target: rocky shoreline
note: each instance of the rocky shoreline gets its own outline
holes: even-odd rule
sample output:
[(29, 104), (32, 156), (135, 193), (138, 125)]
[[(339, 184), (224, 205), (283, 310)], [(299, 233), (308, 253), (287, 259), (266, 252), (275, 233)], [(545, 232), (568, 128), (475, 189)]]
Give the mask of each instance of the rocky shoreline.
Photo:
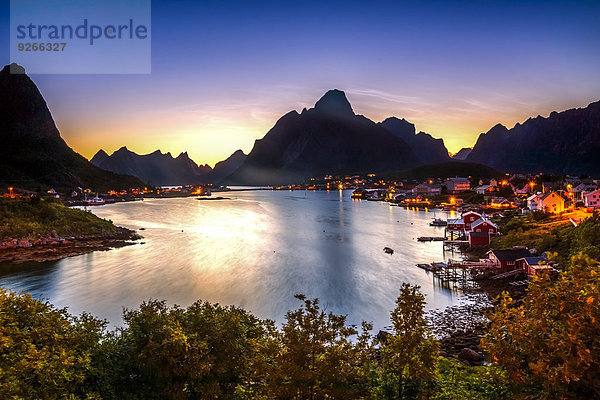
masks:
[(61, 237), (54, 231), (46, 235), (39, 235), (33, 238), (8, 238), (0, 241), (0, 263), (44, 262), (57, 260), (68, 257), (89, 253), (95, 251), (105, 251), (134, 244), (138, 240), (143, 238), (134, 231), (125, 228), (117, 227), (116, 232), (104, 232), (100, 235), (88, 236), (81, 236)]
[(511, 297), (517, 303), (521, 302), (527, 291), (526, 287), (513, 287), (508, 284), (515, 278), (496, 280), (481, 278), (476, 280), (478, 288), (474, 292), (486, 297), (475, 300), (477, 295), (472, 295), (473, 304), (454, 307), (449, 307), (442, 311), (434, 312), (429, 315), (432, 321), (432, 328), (439, 340), (440, 348), (440, 355), (446, 358), (453, 359), (464, 365), (477, 366), (484, 365), (484, 357), (480, 347), (480, 342), (485, 333), (487, 321), (486, 313), (492, 312), (498, 296), (504, 291), (508, 292)]

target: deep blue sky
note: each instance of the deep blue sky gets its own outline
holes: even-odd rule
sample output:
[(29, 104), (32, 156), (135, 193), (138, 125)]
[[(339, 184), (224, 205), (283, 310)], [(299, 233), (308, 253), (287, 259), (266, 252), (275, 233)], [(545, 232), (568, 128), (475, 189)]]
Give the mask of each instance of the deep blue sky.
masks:
[[(255, 139), (263, 136), (281, 114), (311, 105), (329, 88), (344, 89), (356, 112), (378, 121), (392, 114), (410, 120), (420, 129), (444, 139), (450, 152), (473, 144), (479, 134), (499, 122), (510, 126), (531, 116), (585, 105), (600, 98), (600, 2), (481, 2), (436, 2), (376, 1), (364, 2), (152, 1), (152, 75), (32, 75), (46, 99), (66, 141), (88, 158), (101, 147), (110, 152), (123, 145), (141, 153), (158, 149), (175, 153), (187, 150), (195, 161), (214, 163), (239, 148), (249, 152)], [(0, 62), (9, 63), (9, 1), (0, 0)]]

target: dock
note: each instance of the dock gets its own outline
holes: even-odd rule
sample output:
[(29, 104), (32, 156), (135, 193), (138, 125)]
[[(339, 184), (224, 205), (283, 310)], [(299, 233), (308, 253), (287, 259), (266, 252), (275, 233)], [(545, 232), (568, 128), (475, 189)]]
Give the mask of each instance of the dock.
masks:
[(443, 241), (446, 239), (443, 237), (425, 236), (421, 237), (419, 237), (416, 239), (420, 242), (437, 241)]
[(417, 267), (433, 273), (434, 279), (441, 283), (442, 286), (464, 289), (477, 287), (473, 277), (483, 274), (492, 274), (498, 271), (498, 264), (494, 262), (481, 261), (470, 261), (448, 260), (448, 262), (435, 262), (428, 264), (417, 264)]

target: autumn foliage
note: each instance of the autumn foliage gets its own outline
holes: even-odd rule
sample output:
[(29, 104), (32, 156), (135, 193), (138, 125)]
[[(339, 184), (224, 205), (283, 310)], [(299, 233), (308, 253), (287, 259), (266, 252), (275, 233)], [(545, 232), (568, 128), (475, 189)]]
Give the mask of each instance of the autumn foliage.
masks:
[(586, 398), (600, 398), (600, 263), (583, 255), (573, 256), (570, 266), (554, 282), (548, 276), (537, 279), (529, 285), (528, 293), (521, 304), (515, 304), (507, 294), (503, 294), (491, 318), (490, 328), (482, 343), (492, 362), (504, 368), (510, 375), (515, 385), (521, 389), (524, 395), (531, 394), (548, 399)]

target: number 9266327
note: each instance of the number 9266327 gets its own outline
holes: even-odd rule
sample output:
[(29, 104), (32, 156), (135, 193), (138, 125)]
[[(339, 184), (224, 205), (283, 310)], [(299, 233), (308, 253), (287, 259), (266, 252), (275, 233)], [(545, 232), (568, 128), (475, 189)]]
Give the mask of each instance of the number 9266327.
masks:
[(66, 47), (66, 43), (62, 42), (62, 43), (57, 42), (53, 43), (52, 42), (44, 43), (36, 43), (22, 42), (17, 45), (18, 51), (28, 51), (39, 52), (64, 51), (65, 47)]

